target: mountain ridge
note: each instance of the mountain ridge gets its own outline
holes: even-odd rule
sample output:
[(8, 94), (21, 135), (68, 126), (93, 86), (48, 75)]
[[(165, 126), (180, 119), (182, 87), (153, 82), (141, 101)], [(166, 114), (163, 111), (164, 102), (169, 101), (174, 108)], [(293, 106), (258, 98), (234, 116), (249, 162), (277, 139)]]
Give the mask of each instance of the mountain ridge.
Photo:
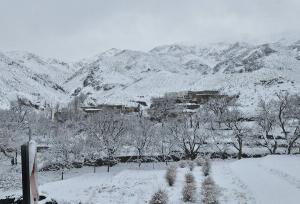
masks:
[[(159, 46), (146, 52), (131, 50), (121, 50), (113, 48), (92, 57), (70, 63), (52, 59), (45, 59), (33, 54), (0, 53), (0, 73), (11, 81), (28, 84), (28, 88), (24, 90), (17, 86), (7, 85), (7, 81), (0, 77), (0, 83), (5, 87), (0, 90), (0, 107), (7, 107), (9, 101), (21, 95), (35, 103), (66, 103), (74, 96), (83, 93), (88, 95), (86, 105), (94, 105), (103, 103), (133, 105), (131, 101), (145, 101), (148, 105), (152, 97), (161, 96), (167, 92), (191, 90), (218, 90), (228, 94), (241, 94), (240, 100), (247, 110), (252, 110), (260, 97), (271, 97), (272, 93), (285, 90), (299, 94), (300, 86), (299, 76), (300, 66), (300, 40), (294, 43), (286, 44), (279, 42), (256, 45), (238, 42), (230, 44), (220, 43), (204, 46), (175, 44)], [(21, 66), (23, 72), (20, 76), (9, 74)], [(267, 87), (265, 81), (271, 81)], [(12, 92), (8, 98), (7, 92)], [(33, 76), (39, 79), (34, 81)]]

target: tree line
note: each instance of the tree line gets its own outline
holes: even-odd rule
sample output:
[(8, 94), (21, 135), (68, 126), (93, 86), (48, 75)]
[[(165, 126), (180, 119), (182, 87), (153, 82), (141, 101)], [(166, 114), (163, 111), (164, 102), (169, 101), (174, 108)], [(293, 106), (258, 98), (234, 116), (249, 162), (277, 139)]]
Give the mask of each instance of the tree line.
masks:
[(45, 165), (54, 163), (66, 166), (75, 161), (81, 161), (85, 160), (94, 161), (100, 158), (110, 161), (114, 160), (121, 155), (135, 155), (140, 166), (145, 156), (163, 156), (166, 160), (172, 156), (194, 159), (202, 152), (204, 148), (211, 149), (223, 156), (232, 151), (236, 152), (238, 159), (242, 158), (246, 147), (258, 147), (266, 149), (271, 154), (281, 153), (279, 147), (284, 149), (284, 153), (288, 154), (300, 152), (300, 96), (292, 95), (287, 92), (282, 92), (268, 100), (261, 99), (258, 103), (255, 112), (250, 114), (243, 111), (242, 106), (236, 99), (220, 98), (211, 99), (194, 112), (184, 112), (176, 117), (166, 117), (160, 121), (151, 120), (147, 115), (146, 111), (137, 113), (123, 114), (117, 111), (107, 110), (102, 110), (92, 113), (85, 113), (81, 108), (87, 96), (82, 95), (76, 97), (66, 106), (62, 107), (56, 104), (55, 106), (48, 105), (42, 110), (37, 110), (29, 107), (20, 100), (12, 102), (10, 110), (0, 110), (0, 152), (7, 157), (11, 157), (16, 164), (17, 154), (20, 150), (20, 145), (30, 138), (35, 139), (44, 150), (40, 157)]

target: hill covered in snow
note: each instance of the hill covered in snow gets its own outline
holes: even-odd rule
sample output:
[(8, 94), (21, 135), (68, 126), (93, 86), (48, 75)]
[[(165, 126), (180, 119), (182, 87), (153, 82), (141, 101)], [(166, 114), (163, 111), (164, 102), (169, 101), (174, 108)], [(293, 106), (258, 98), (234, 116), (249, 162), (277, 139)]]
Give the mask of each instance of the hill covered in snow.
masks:
[(20, 97), (30, 100), (34, 104), (53, 103), (64, 103), (82, 92), (88, 95), (87, 104), (92, 105), (103, 103), (133, 105), (132, 101), (144, 101), (149, 105), (151, 97), (161, 96), (168, 92), (195, 90), (218, 90), (227, 94), (240, 94), (239, 100), (246, 110), (252, 110), (260, 97), (269, 98), (275, 92), (286, 90), (292, 93), (300, 93), (300, 41), (292, 43), (279, 42), (259, 45), (253, 45), (245, 43), (238, 43), (230, 44), (222, 43), (206, 45), (187, 45), (177, 44), (161, 46), (154, 48), (148, 52), (112, 49), (98, 55), (72, 63), (68, 63), (53, 59), (45, 59), (31, 53), (21, 52), (0, 53), (0, 107), (7, 107), (10, 100)]
[(55, 59), (44, 59), (32, 53), (17, 51), (4, 53), (0, 51), (0, 108), (8, 108), (10, 101), (20, 98), (25, 100), (34, 105), (41, 106), (45, 102), (49, 103), (69, 100), (68, 93), (62, 86), (63, 83), (74, 70), (75, 68), (66, 63)]

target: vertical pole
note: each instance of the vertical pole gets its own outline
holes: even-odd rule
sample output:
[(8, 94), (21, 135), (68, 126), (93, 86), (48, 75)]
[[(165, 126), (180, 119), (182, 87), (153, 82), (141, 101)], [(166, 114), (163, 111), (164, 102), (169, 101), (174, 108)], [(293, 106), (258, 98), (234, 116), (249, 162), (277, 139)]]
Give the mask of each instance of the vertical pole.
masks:
[(15, 163), (17, 166), (18, 162), (18, 158), (17, 160), (18, 154), (17, 150), (16, 148), (15, 157)]
[(21, 153), (22, 171), (22, 180), (23, 196), (23, 200), (22, 204), (30, 204), (30, 187), (29, 170), (29, 157), (28, 144), (26, 144), (21, 146)]

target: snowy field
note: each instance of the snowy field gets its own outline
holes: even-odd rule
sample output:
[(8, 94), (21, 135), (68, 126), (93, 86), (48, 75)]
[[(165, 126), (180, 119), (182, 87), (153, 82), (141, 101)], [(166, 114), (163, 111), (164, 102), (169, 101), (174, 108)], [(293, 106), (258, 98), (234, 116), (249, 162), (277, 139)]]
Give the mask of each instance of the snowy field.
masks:
[[(187, 168), (177, 168), (177, 176), (175, 184), (172, 188), (168, 186), (164, 177), (166, 172), (164, 164), (143, 164), (140, 170), (136, 164), (121, 164), (112, 168), (110, 173), (107, 173), (105, 167), (98, 167), (96, 173), (92, 173), (94, 169), (90, 168), (74, 169), (65, 173), (66, 180), (60, 181), (58, 180), (60, 176), (58, 172), (44, 173), (39, 175), (39, 179), (43, 183), (40, 187), (40, 192), (48, 197), (54, 198), (59, 203), (83, 203), (90, 204), (94, 203), (129, 204), (135, 204), (148, 203), (153, 193), (159, 189), (165, 189), (169, 196), (169, 203), (174, 204), (183, 203), (181, 193), (184, 183), (184, 175), (191, 170)], [(289, 204), (298, 204), (300, 200), (300, 156), (282, 156), (268, 156), (263, 158), (243, 159), (239, 161), (235, 160), (217, 161), (212, 161), (212, 176), (220, 191), (219, 203), (228, 204)], [(197, 192), (197, 199), (196, 203), (201, 203), (201, 184), (204, 178), (200, 167), (196, 166), (192, 172), (196, 178)], [(10, 190), (0, 192), (0, 197), (4, 197), (16, 192)], [(57, 181), (49, 181), (52, 179)]]

